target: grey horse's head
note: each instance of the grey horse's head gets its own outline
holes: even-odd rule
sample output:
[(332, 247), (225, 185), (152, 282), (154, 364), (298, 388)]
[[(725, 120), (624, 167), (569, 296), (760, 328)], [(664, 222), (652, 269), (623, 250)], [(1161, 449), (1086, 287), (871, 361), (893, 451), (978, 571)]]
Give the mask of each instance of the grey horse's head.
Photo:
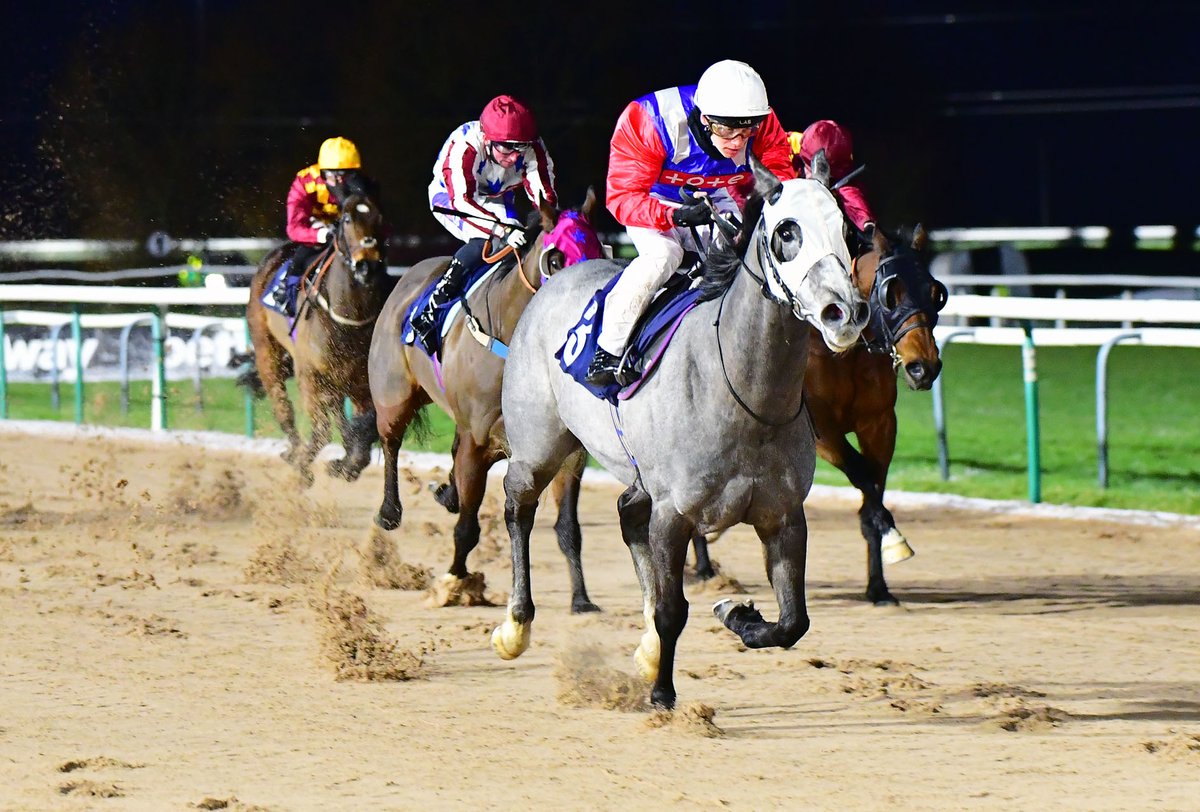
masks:
[[(854, 345), (868, 320), (868, 306), (851, 279), (851, 260), (844, 236), (845, 221), (843, 213), (829, 188), (828, 164), (822, 150), (813, 159), (813, 177), (780, 182), (761, 162), (750, 155), (755, 178), (755, 195), (761, 198), (762, 203), (757, 225), (751, 223), (748, 215), (746, 227), (756, 229), (747, 248), (747, 260), (755, 257), (772, 296), (790, 304), (795, 315), (815, 326), (830, 349), (840, 353)], [(756, 208), (747, 206), (747, 215)]]

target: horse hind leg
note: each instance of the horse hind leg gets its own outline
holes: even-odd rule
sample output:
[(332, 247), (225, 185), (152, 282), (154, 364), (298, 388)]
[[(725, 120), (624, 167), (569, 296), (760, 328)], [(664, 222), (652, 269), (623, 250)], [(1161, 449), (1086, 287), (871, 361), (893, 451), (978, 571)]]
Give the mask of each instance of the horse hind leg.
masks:
[(895, 525), (894, 517), (882, 502), (887, 473), (895, 446), (895, 413), (889, 413), (856, 432), (862, 449), (861, 455), (856, 452), (853, 460), (856, 470), (852, 481), (863, 494), (863, 505), (859, 512), (861, 529), (867, 542), (868, 572), (867, 599), (879, 606), (898, 605), (899, 601), (891, 593), (884, 578), (884, 565), (898, 563), (912, 557), (915, 553)]
[(330, 461), (327, 467), (327, 474), (352, 482), (358, 479), (361, 473), (370, 462), (372, 445), (379, 439), (374, 410), (360, 408), (360, 413), (348, 418), (342, 411), (338, 411), (340, 431), (342, 435), (345, 452), (342, 458)]
[[(455, 483), (455, 472), (452, 466), (447, 482), (443, 483), (431, 482), (428, 486), (436, 502), (442, 505), (449, 513), (454, 514), (458, 513), (460, 509), (460, 502), (458, 489)], [(456, 430), (452, 443), (451, 452), (451, 459), (456, 458), (460, 442), (460, 437)]]
[(751, 603), (736, 603), (729, 599), (722, 600), (713, 607), (714, 614), (750, 648), (778, 647), (790, 648), (809, 630), (810, 620), (807, 612), (804, 581), (806, 564), (807, 527), (802, 505), (790, 520), (775, 528), (756, 528), (765, 548), (768, 579), (773, 586), (780, 612), (778, 622), (768, 622)]
[(487, 472), (490, 466), (485, 449), (476, 444), (471, 437), (457, 441), (452, 473), (459, 499), (459, 512), (454, 531), (454, 556), (447, 574), (454, 579), (463, 579), (468, 576), (467, 557), (478, 545), (480, 534), (479, 511), (486, 488)]
[(602, 611), (589, 599), (583, 573), (581, 550), (582, 538), (578, 516), (578, 504), (581, 484), (580, 480), (586, 460), (586, 453), (581, 451), (559, 471), (553, 482), (553, 495), (560, 508), (555, 526), (556, 535), (560, 549), (567, 561), (572, 590), (571, 613), (578, 614)]
[(280, 456), (289, 464), (293, 464), (302, 445), (302, 440), (296, 427), (294, 408), (288, 395), (286, 382), (292, 373), (293, 367), (290, 357), (263, 326), (260, 330), (254, 326), (257, 320), (251, 320), (251, 331), (255, 349), (255, 365), (264, 391), (270, 402), (273, 416), (283, 433), (288, 444), (287, 450)]

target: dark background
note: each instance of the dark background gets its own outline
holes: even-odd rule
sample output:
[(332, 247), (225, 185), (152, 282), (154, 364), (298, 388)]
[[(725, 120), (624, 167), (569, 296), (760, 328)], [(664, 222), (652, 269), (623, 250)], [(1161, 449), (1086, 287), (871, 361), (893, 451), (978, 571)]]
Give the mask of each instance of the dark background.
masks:
[(284, 198), (295, 171), (313, 162), (322, 139), (340, 133), (359, 144), (367, 171), (383, 184), (385, 209), (399, 233), (437, 236), (441, 231), (427, 211), (425, 191), (437, 151), (452, 128), (477, 116), (484, 103), (499, 92), (523, 96), (533, 105), (556, 165), (563, 204), (578, 204), (589, 183), (603, 189), (609, 136), (625, 103), (654, 89), (696, 81), (706, 66), (724, 57), (746, 60), (760, 72), (785, 129), (800, 129), (817, 118), (836, 118), (855, 133), (857, 157), (869, 167), (863, 183), (883, 223), (949, 226), (1196, 224), (1200, 119), (1200, 3), (957, 3), (625, 3), (279, 2), (215, 0), (10, 3), (6, 0), (6, 70), (1, 85), (0, 239), (79, 237), (142, 239), (156, 228), (180, 237), (283, 235)]

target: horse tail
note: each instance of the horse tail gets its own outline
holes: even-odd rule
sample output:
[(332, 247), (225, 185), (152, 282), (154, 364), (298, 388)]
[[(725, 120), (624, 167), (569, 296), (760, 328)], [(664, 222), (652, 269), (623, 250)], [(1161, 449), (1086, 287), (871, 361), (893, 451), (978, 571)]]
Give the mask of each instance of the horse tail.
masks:
[(433, 434), (433, 432), (427, 412), (427, 408), (421, 408), (416, 413), (406, 428), (404, 438), (406, 440), (410, 438), (414, 439), (418, 444), (427, 445)]
[(247, 389), (255, 399), (265, 399), (266, 393), (264, 385), (256, 365), (256, 359), (254, 351), (245, 353), (232, 353), (229, 363), (230, 367), (237, 369), (236, 384)]

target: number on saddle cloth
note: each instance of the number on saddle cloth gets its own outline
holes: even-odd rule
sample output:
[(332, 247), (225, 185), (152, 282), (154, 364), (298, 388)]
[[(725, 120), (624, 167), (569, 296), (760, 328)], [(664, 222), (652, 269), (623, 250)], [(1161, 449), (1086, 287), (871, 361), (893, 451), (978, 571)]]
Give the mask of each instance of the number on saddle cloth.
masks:
[(633, 379), (625, 386), (618, 384), (595, 386), (585, 381), (587, 369), (595, 353), (603, 317), (604, 299), (620, 277), (619, 273), (589, 301), (576, 325), (569, 330), (565, 342), (555, 354), (561, 369), (597, 397), (613, 403), (632, 396), (652, 372), (683, 317), (700, 299), (701, 289), (691, 287), (691, 278), (685, 273), (673, 274), (636, 323), (630, 335), (623, 368), (632, 371)]

